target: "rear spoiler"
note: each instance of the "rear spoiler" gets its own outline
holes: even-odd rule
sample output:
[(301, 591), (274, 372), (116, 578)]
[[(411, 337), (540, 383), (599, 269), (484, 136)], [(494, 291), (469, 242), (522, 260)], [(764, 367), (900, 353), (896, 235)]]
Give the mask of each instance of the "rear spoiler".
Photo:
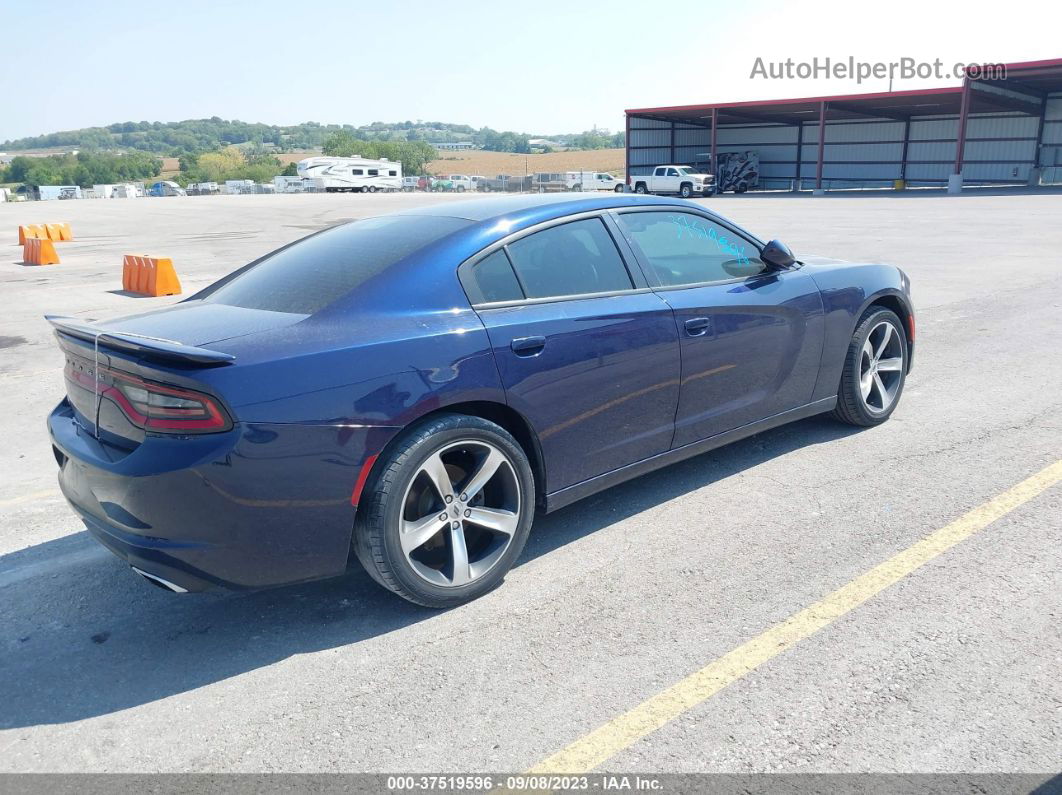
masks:
[(148, 360), (206, 367), (230, 364), (237, 358), (232, 354), (184, 344), (175, 341), (123, 332), (107, 330), (96, 325), (72, 318), (59, 316), (45, 316), (46, 320), (61, 334), (94, 344), (104, 344), (108, 348), (130, 353)]

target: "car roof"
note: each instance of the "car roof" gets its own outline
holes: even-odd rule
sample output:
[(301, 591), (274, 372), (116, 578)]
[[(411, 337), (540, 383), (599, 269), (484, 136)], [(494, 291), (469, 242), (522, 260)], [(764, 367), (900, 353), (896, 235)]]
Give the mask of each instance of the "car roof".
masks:
[(694, 206), (702, 210), (707, 209), (679, 199), (647, 195), (625, 194), (608, 194), (593, 196), (577, 193), (551, 193), (547, 194), (516, 194), (509, 196), (440, 203), (432, 206), (407, 209), (397, 214), (410, 215), (446, 216), (479, 222), (507, 219), (518, 223), (522, 215), (535, 216), (540, 220), (600, 209), (655, 205), (678, 206)]

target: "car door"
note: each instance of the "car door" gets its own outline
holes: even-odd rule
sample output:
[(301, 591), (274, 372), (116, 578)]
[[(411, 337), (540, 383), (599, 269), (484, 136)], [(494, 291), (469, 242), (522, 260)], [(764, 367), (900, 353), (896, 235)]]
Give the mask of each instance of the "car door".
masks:
[(598, 214), (585, 214), (538, 227), (494, 246), (461, 267), (461, 278), (470, 299), (487, 330), (509, 404), (530, 421), (537, 435), (546, 463), (548, 492), (556, 491), (670, 449), (680, 374), (678, 335), (672, 310), (648, 285), (611, 221)]
[(674, 446), (679, 447), (806, 404), (811, 400), (823, 344), (823, 314), (821, 296), (812, 278), (800, 269), (771, 270), (759, 258), (759, 245), (732, 227), (705, 214), (680, 209), (662, 210), (616, 212), (616, 220), (658, 294), (674, 309), (681, 350), (681, 385)]

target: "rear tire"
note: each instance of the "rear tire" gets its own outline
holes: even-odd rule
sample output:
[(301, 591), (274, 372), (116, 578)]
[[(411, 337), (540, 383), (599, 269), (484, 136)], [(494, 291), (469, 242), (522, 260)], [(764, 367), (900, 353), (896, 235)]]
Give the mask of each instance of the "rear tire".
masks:
[(615, 186), (614, 191), (616, 193), (623, 193), (624, 191), (624, 187), (622, 184), (620, 185)]
[(839, 387), (836, 406), (833, 412), (835, 418), (848, 424), (864, 427), (871, 427), (885, 422), (892, 414), (899, 402), (904, 387), (908, 362), (907, 341), (902, 322), (893, 311), (873, 305), (864, 314), (858, 323), (847, 351)]
[(509, 433), (494, 423), (469, 415), (443, 414), (412, 427), (398, 438), (368, 484), (355, 521), (354, 552), (368, 573), (381, 585), (409, 601), (431, 608), (447, 608), (471, 601), (499, 585), (522, 551), (531, 527), (535, 502), (534, 482), (527, 456)]
[(648, 193), (645, 183), (638, 183), (635, 189), (635, 193), (644, 195)]

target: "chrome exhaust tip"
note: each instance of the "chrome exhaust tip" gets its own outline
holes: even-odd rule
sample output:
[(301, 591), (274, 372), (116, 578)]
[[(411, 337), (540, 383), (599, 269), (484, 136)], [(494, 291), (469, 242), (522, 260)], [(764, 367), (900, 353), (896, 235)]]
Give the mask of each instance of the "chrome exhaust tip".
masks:
[(134, 571), (146, 579), (154, 585), (165, 589), (175, 593), (188, 593), (187, 589), (181, 587), (158, 576), (144, 571), (134, 566), (130, 566)]

